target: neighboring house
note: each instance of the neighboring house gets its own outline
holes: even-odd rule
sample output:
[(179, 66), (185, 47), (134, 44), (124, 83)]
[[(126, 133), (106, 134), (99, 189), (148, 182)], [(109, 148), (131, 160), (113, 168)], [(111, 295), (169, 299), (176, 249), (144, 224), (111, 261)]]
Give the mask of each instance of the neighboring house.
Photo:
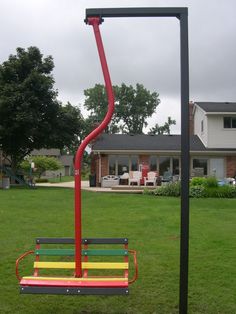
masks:
[(45, 171), (47, 172), (43, 175), (47, 177), (59, 176), (60, 174), (63, 176), (69, 176), (74, 174), (74, 165), (73, 160), (74, 156), (72, 155), (61, 155), (60, 150), (58, 149), (41, 149), (39, 150), (34, 150), (31, 152), (31, 156), (42, 156), (53, 157), (59, 160), (63, 166), (63, 168), (57, 171)]
[[(236, 177), (236, 103), (195, 102), (197, 103), (190, 103), (190, 176), (209, 176), (214, 175), (220, 179), (226, 177)], [(160, 176), (164, 174), (165, 171), (170, 170), (173, 175), (179, 175), (181, 171), (180, 157), (181, 153), (181, 135), (139, 135), (117, 134), (102, 134), (97, 139), (93, 145), (92, 150), (93, 157), (92, 168), (93, 174), (96, 174), (97, 182), (98, 186), (101, 182), (101, 178), (106, 175), (120, 175), (131, 170), (139, 170), (143, 164), (152, 171), (157, 171)]]

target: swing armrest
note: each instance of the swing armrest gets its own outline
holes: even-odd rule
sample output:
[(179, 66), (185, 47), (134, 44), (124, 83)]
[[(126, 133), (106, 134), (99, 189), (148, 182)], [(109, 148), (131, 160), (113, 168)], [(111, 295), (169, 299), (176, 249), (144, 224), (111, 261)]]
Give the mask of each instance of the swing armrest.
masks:
[(135, 282), (138, 278), (138, 267), (137, 258), (136, 251), (134, 250), (129, 250), (129, 253), (133, 255), (135, 270), (135, 272), (133, 278), (129, 280), (129, 284), (131, 284)]
[(20, 261), (26, 257), (27, 255), (34, 254), (34, 251), (32, 250), (30, 251), (28, 251), (23, 254), (16, 260), (16, 264), (15, 269), (16, 276), (19, 282), (20, 282), (22, 278), (19, 274), (18, 268)]

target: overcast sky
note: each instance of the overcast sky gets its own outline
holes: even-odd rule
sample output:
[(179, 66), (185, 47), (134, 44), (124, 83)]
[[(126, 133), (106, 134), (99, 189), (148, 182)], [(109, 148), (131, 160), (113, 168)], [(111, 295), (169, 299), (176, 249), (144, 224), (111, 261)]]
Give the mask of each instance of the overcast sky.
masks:
[[(45, 56), (52, 55), (55, 63), (54, 76), (60, 99), (64, 102), (70, 101), (74, 105), (83, 105), (83, 90), (92, 87), (97, 83), (103, 83), (92, 27), (84, 24), (85, 9), (97, 7), (136, 7), (153, 6), (164, 7), (189, 7), (189, 40), (190, 74), (190, 100), (197, 101), (236, 101), (236, 0), (230, 0), (145, 0), (0, 0), (0, 19), (1, 23), (0, 32), (0, 63), (6, 60), (10, 54), (15, 54), (16, 47), (22, 47), (37, 46)], [(172, 133), (179, 133), (180, 127), (180, 90), (179, 37), (179, 21), (174, 18), (145, 18), (123, 19), (108, 19), (101, 25), (101, 29), (113, 84), (132, 84), (141, 83), (151, 91), (158, 91), (161, 102), (156, 113), (149, 121), (149, 127), (156, 123), (163, 124), (169, 116), (177, 120), (177, 125), (172, 128)]]

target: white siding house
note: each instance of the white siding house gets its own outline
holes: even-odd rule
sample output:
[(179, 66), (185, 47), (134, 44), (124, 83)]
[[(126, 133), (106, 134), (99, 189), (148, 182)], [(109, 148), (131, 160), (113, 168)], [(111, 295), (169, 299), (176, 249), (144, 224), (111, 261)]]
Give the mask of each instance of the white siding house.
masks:
[[(209, 105), (207, 106), (202, 105), (202, 103), (195, 103), (194, 112), (194, 133), (199, 136), (199, 137), (203, 143), (207, 148), (234, 149), (236, 148), (236, 104), (234, 109), (232, 106), (233, 103), (214, 103), (212, 105), (213, 109), (209, 110)], [(216, 109), (218, 104), (220, 108)], [(222, 104), (226, 104), (225, 105), (223, 109)], [(231, 107), (228, 110), (228, 105)]]

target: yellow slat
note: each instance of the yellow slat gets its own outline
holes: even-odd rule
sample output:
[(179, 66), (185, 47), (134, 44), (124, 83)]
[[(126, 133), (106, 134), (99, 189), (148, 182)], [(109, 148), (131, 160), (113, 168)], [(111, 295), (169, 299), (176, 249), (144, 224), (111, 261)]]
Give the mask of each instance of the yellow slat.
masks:
[(62, 278), (56, 277), (40, 277), (30, 276), (26, 276), (21, 279), (30, 280), (47, 280), (64, 281), (62, 280), (69, 281), (126, 281), (129, 279), (127, 278), (106, 278), (108, 277), (103, 278), (93, 277), (95, 278), (89, 277), (83, 278), (65, 277), (60, 277)]
[[(122, 263), (124, 262), (119, 263), (113, 262), (83, 262), (82, 264), (82, 268), (85, 269), (128, 269), (128, 263)], [(47, 268), (66, 269), (75, 269), (75, 263), (73, 262), (34, 262), (34, 268)]]

